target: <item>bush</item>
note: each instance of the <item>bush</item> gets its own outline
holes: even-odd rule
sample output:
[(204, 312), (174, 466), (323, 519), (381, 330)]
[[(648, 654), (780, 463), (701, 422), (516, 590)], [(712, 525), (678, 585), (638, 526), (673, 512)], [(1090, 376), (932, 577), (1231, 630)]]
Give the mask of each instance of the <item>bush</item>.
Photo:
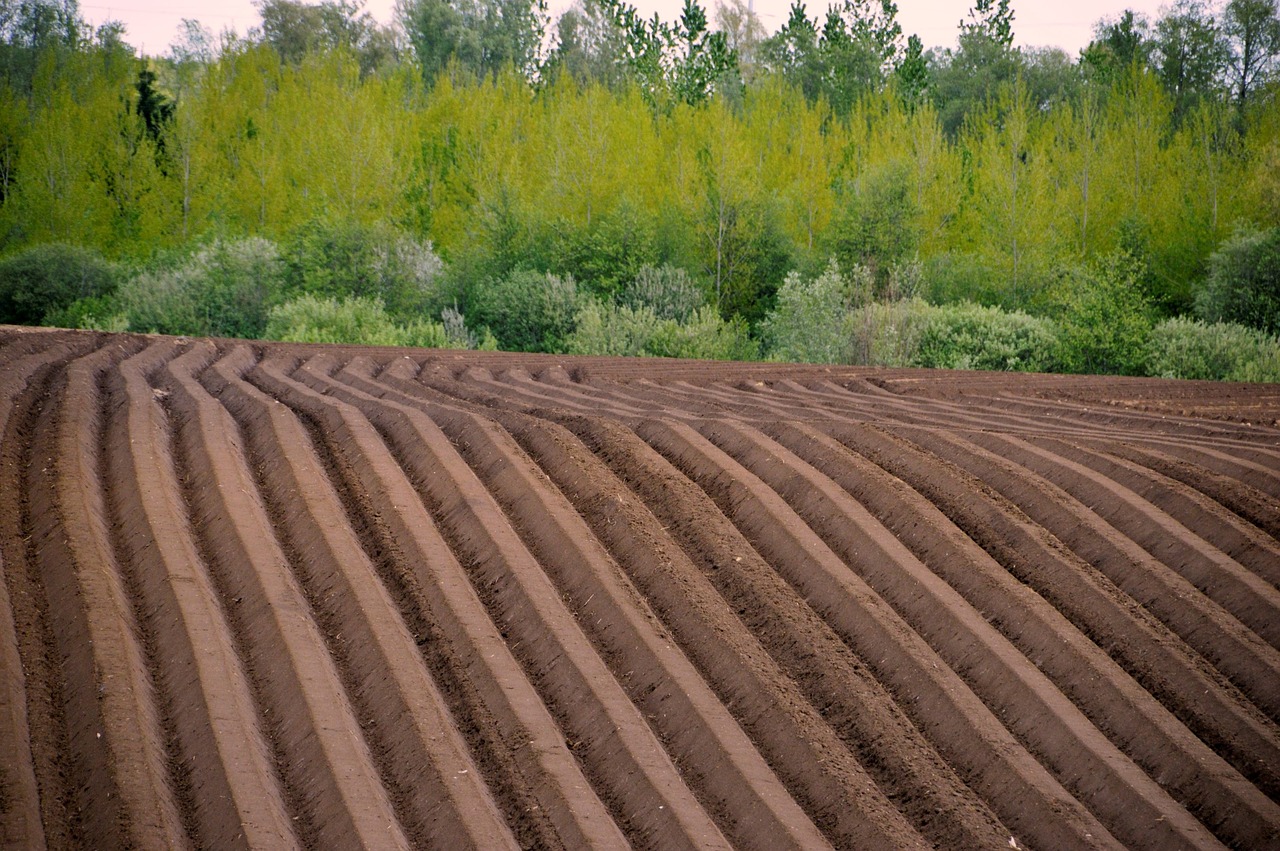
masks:
[(551, 241), (552, 254), (541, 258), (558, 271), (573, 275), (583, 289), (601, 298), (615, 298), (627, 283), (641, 273), (656, 256), (652, 222), (633, 205), (624, 199), (613, 210), (594, 216), (590, 225), (582, 226), (560, 221), (554, 228), (555, 237)]
[(914, 366), (918, 364), (918, 352), (922, 336), (936, 309), (918, 297), (894, 302), (872, 302), (854, 311), (850, 319), (852, 342), (852, 364), (893, 367)]
[(698, 309), (685, 323), (670, 319), (661, 321), (648, 347), (648, 353), (662, 357), (716, 360), (752, 360), (759, 357), (759, 347), (750, 337), (746, 321), (739, 316), (725, 321), (713, 306), (708, 305)]
[(43, 325), (55, 327), (117, 332), (128, 331), (128, 318), (120, 309), (115, 295), (102, 296), (81, 298), (64, 308), (51, 310), (44, 318)]
[(1280, 227), (1261, 232), (1238, 234), (1210, 257), (1208, 282), (1197, 299), (1196, 310), (1200, 317), (1209, 322), (1228, 322), (1242, 324), (1274, 334), (1280, 332)]
[(467, 316), (473, 327), (487, 327), (495, 335), (501, 348), (508, 351), (549, 352), (562, 351), (565, 341), (573, 331), (575, 318), (583, 301), (572, 278), (519, 269), (502, 278), (490, 281), (470, 294)]
[(116, 290), (118, 270), (95, 250), (61, 243), (49, 243), (31, 247), (0, 260), (0, 323), (35, 325), (40, 324), (53, 324), (60, 313), (79, 299), (107, 297)]
[(1049, 303), (1059, 316), (1059, 339), (1056, 358), (1062, 371), (1083, 374), (1144, 375), (1148, 338), (1154, 323), (1154, 309), (1141, 287), (1142, 266), (1123, 253), (1110, 256), (1091, 268), (1070, 270), (1049, 295)]
[(289, 245), (288, 273), (290, 293), (296, 295), (304, 293), (331, 298), (350, 296), (381, 299), (389, 313), (400, 318), (435, 314), (445, 307), (446, 299), (441, 290), (443, 264), (428, 242), (421, 242), (387, 224), (365, 225), (354, 222), (317, 220), (307, 224), (294, 234)]
[(404, 325), (397, 324), (378, 298), (348, 297), (341, 299), (323, 298), (307, 294), (275, 307), (271, 311), (264, 335), (266, 339), (293, 342), (444, 348), (450, 343), (443, 324), (420, 320)]
[(489, 351), (497, 350), (497, 340), (487, 329), (483, 335), (478, 335), (467, 327), (463, 315), (454, 307), (449, 307), (442, 311), (441, 318), (446, 337), (448, 348), (459, 349), (469, 349)]
[(656, 332), (660, 321), (651, 308), (644, 306), (633, 308), (628, 305), (603, 304), (593, 299), (578, 313), (575, 330), (565, 341), (565, 351), (570, 354), (624, 356), (638, 356), (650, 353), (648, 347)]
[(991, 370), (1048, 371), (1054, 367), (1053, 355), (1057, 342), (1056, 328), (1050, 321), (1018, 312), (1007, 313), (1001, 310), (970, 303), (933, 307), (921, 333), (913, 365), (934, 368)]
[(268, 310), (282, 298), (284, 266), (276, 246), (269, 241), (258, 237), (234, 241), (219, 241), (199, 251), (177, 268), (145, 272), (124, 283), (118, 293), (118, 308), (126, 316), (130, 330), (180, 335), (260, 338), (266, 326)]
[(806, 282), (798, 272), (791, 272), (778, 290), (776, 308), (763, 320), (762, 331), (768, 343), (769, 359), (777, 361), (819, 363), (849, 363), (852, 357), (852, 341), (850, 284), (841, 274), (836, 261), (832, 260), (823, 274)]
[(708, 301), (706, 293), (684, 269), (667, 265), (659, 267), (644, 266), (632, 280), (625, 284), (619, 298), (620, 303), (635, 309), (648, 308), (660, 319), (686, 320)]
[(613, 305), (591, 301), (577, 316), (577, 326), (566, 342), (566, 351), (571, 354), (622, 356), (643, 356), (727, 360), (750, 360), (758, 356), (758, 347), (750, 338), (745, 321), (738, 318), (730, 321), (723, 320), (713, 306), (706, 305), (698, 309), (685, 321), (658, 318), (649, 307), (633, 308), (627, 305)]
[(1227, 323), (1206, 323), (1185, 318), (1174, 318), (1163, 322), (1153, 328), (1148, 345), (1148, 368), (1151, 375), (1168, 378), (1280, 382), (1280, 338), (1242, 325)]

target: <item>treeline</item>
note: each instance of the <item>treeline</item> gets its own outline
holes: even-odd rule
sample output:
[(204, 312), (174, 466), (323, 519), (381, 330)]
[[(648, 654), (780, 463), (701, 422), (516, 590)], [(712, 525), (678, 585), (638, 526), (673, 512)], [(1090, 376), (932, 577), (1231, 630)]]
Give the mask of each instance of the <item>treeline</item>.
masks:
[[(72, 4), (24, 0), (0, 16), (0, 319), (188, 333), (345, 340), (364, 327), (368, 341), (681, 356), (758, 357), (1238, 377), (1243, 367), (1171, 368), (1156, 356), (1210, 335), (1254, 335), (1264, 354), (1280, 327), (1280, 108), (1276, 100), (1280, 23), (1270, 0), (1233, 0), (1218, 11), (1184, 0), (1150, 23), (1131, 13), (1098, 24), (1096, 40), (1076, 59), (1052, 49), (1015, 49), (1009, 0), (977, 0), (954, 49), (928, 50), (898, 27), (893, 3), (850, 0), (818, 22), (797, 3), (786, 26), (767, 37), (738, 0), (716, 9), (714, 26), (693, 0), (675, 24), (643, 19), (617, 0), (589, 0), (551, 24), (541, 3), (510, 0), (416, 0), (402, 4), (396, 27), (382, 27), (350, 3), (263, 2), (261, 30), (217, 39), (193, 21), (164, 58), (138, 58), (114, 25), (89, 33)], [(1001, 358), (963, 348), (1002, 321), (1036, 329), (1037, 355)], [(786, 328), (799, 303), (819, 304), (837, 341), (819, 350), (793, 345)], [(930, 330), (926, 354), (949, 340), (949, 355), (877, 354), (872, 327)], [(1098, 320), (1127, 347), (1122, 354), (1084, 339)]]

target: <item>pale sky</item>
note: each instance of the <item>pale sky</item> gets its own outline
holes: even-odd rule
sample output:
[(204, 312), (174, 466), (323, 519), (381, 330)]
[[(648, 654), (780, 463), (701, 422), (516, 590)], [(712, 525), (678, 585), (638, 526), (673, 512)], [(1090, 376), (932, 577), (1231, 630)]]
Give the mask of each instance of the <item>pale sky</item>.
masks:
[[(154, 55), (166, 53), (183, 18), (195, 18), (216, 34), (229, 27), (242, 35), (261, 20), (250, 0), (211, 3), (192, 0), (88, 0), (79, 6), (84, 17), (95, 25), (110, 19), (123, 21), (127, 29), (126, 40), (143, 52)], [(1015, 43), (1024, 46), (1059, 46), (1073, 56), (1091, 40), (1093, 25), (1101, 17), (1115, 17), (1128, 7), (1154, 18), (1166, 3), (1159, 0), (1074, 0), (1070, 2), (1013, 0)], [(953, 47), (960, 21), (966, 17), (973, 0), (898, 0), (898, 19), (905, 34), (919, 34), (926, 47)], [(775, 32), (788, 18), (791, 0), (755, 0), (754, 7), (768, 32)], [(674, 21), (678, 16), (684, 0), (632, 0), (632, 4), (647, 18), (657, 11), (664, 20)], [(376, 19), (386, 23), (393, 18), (394, 0), (368, 0), (365, 7)], [(827, 0), (810, 0), (806, 3), (811, 18), (825, 13)], [(549, 0), (553, 17), (571, 4), (572, 0)], [(711, 16), (716, 0), (703, 0), (704, 7)]]

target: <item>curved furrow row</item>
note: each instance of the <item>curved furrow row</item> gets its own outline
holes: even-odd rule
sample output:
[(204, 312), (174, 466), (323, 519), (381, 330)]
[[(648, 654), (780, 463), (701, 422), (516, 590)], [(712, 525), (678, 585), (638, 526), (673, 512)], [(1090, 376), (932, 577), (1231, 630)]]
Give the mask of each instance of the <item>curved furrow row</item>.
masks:
[(161, 343), (120, 364), (113, 381), (114, 412), (108, 434), (113, 512), (121, 554), (131, 566), (133, 585), (157, 651), (157, 681), (169, 707), (178, 767), (192, 789), (203, 790), (194, 803), (196, 839), (200, 844), (230, 847), (289, 847), (296, 844), (294, 825), (281, 794), (271, 752), (241, 654), (224, 609), (224, 601), (198, 547), (171, 447), (171, 423), (147, 377), (175, 353), (173, 345)]
[(976, 394), (965, 398), (980, 406), (1020, 412), (1035, 419), (1073, 420), (1086, 426), (1122, 427), (1136, 432), (1151, 431), (1192, 436), (1223, 437), (1249, 442), (1256, 448), (1256, 441), (1268, 438), (1268, 430), (1263, 426), (1163, 413), (1136, 411), (1119, 407), (1115, 402), (1102, 400), (1091, 406), (1082, 402), (1061, 401), (1040, 397), (1014, 398), (1008, 395)]
[(1280, 720), (1280, 654), (1182, 578), (1099, 518), (1094, 512), (1052, 483), (963, 438), (929, 430), (899, 426), (891, 436), (880, 430), (845, 431), (836, 436), (857, 452), (864, 440), (881, 441), (885, 438), (919, 446), (926, 451), (961, 468), (999, 492), (1133, 598), (1222, 672), (1273, 720)]
[[(356, 360), (338, 376), (369, 393), (381, 397), (383, 409), (394, 409), (411, 421), (423, 416), (405, 405), (421, 404), (434, 422), (462, 448), (463, 454), (524, 534), (530, 546), (571, 603), (578, 618), (612, 662), (613, 672), (650, 720), (692, 783), (724, 813), (730, 840), (743, 847), (818, 846), (822, 841), (738, 728), (737, 723), (684, 656), (668, 645), (660, 629), (646, 622), (654, 618), (627, 579), (617, 576), (612, 557), (596, 541), (594, 533), (560, 492), (547, 486), (543, 477), (559, 471), (534, 468), (508, 437), (483, 418), (457, 410), (428, 405), (371, 381), (373, 364)], [(891, 822), (886, 833), (875, 832), (882, 817), (866, 820), (862, 832), (848, 833), (861, 810), (872, 816), (882, 801), (871, 800), (866, 808), (855, 804), (841, 816), (845, 823), (836, 841), (863, 844), (886, 841), (887, 836), (906, 833), (904, 823)], [(388, 419), (383, 427), (394, 430), (396, 424)], [(505, 420), (508, 432), (515, 423)]]
[[(844, 469), (838, 465), (826, 475), (752, 428), (708, 422), (700, 432), (767, 484), (962, 676), (989, 707), (1001, 707), (1004, 724), (1044, 762), (1080, 800), (1084, 801), (1120, 835), (1118, 824), (1147, 808), (1152, 819), (1173, 822), (1181, 815), (1152, 777), (1229, 843), (1253, 847), (1280, 828), (1280, 809), (1199, 741), (1033, 593), (1024, 596), (1017, 604), (973, 580), (999, 581), (1004, 571), (982, 560), (964, 565), (954, 552), (932, 571), (855, 499), (831, 478)], [(988, 620), (1007, 620), (1010, 625), (1000, 632)], [(890, 509), (880, 517), (903, 513), (899, 506), (876, 506)], [(925, 533), (949, 526), (943, 517)], [(1146, 776), (1120, 754), (1118, 748), (1145, 770)], [(1097, 728), (1108, 731), (1112, 742), (1105, 741)]]
[[(1064, 439), (1043, 437), (1024, 439), (1059, 458), (1089, 468), (1110, 482), (1123, 487), (1180, 524), (1206, 544), (1210, 542), (1218, 550), (1274, 588), (1280, 588), (1280, 543), (1196, 490), (1156, 471), (1103, 450), (1092, 449)], [(1234, 572), (1230, 564), (1226, 571)]]
[[(1028, 616), (1006, 607), (1018, 605), (1025, 588), (1042, 598), (1198, 736), (1271, 797), (1280, 799), (1280, 730), (1196, 653), (1103, 576), (1086, 564), (1009, 502), (955, 466), (908, 446), (875, 440), (874, 431), (859, 441), (845, 436), (846, 443), (858, 445), (859, 455), (827, 433), (848, 435), (856, 426), (842, 431), (785, 423), (765, 429), (786, 447), (829, 475), (891, 527), (895, 535), (959, 590), (1002, 630), (1021, 635), (1028, 627)], [(1054, 647), (1051, 639), (1046, 648), (1027, 656), (1047, 670), (1063, 665), (1071, 647)], [(1108, 687), (1099, 679), (1076, 684), (1084, 699), (1067, 687), (1077, 705), (1105, 698), (1093, 689), (1127, 688), (1120, 682)], [(1001, 588), (1005, 602), (991, 596), (993, 588)], [(978, 549), (990, 556), (998, 570), (983, 560)], [(1086, 646), (1080, 651), (1087, 659), (1093, 652)], [(1094, 657), (1093, 667), (1106, 666)]]
[[(910, 626), (808, 528), (773, 490), (687, 425), (648, 420), (638, 426), (637, 433), (703, 489), (761, 553), (897, 695), (914, 695), (906, 709), (924, 732), (1012, 828), (1034, 845), (1054, 847), (1114, 842), (1106, 828), (1076, 801), (1022, 746)], [(1202, 845), (1202, 839), (1191, 825), (1161, 823), (1178, 844)], [(1009, 784), (1016, 777), (1016, 796)]]
[(1280, 647), (1280, 592), (1130, 489), (1088, 467), (1010, 435), (968, 433), (966, 440), (1041, 476), (1081, 502), (1105, 522), (1172, 570), (1274, 647)]
[[(1263, 517), (1263, 528), (1280, 529), (1280, 520), (1275, 520), (1277, 504), (1275, 497), (1280, 496), (1280, 479), (1274, 472), (1227, 449), (1238, 449), (1241, 441), (1233, 441), (1230, 446), (1214, 448), (1216, 441), (1209, 438), (1194, 440), (1179, 438), (1163, 431), (1157, 433), (1125, 430), (1108, 427), (1104, 448), (1123, 442), (1135, 451), (1168, 459), (1167, 463), (1195, 471), (1196, 480), (1201, 482), (1212, 475), (1221, 482), (1211, 495), (1215, 496), (1223, 491), (1234, 494), (1245, 493), (1223, 503), (1231, 507), (1243, 501), (1248, 518)], [(1079, 426), (1027, 416), (1018, 418), (1013, 424), (1015, 432), (1074, 440), (1099, 442), (1098, 429)], [(922, 423), (935, 427), (945, 425), (948, 421), (940, 419)], [(990, 423), (980, 419), (977, 430), (990, 429)], [(828, 396), (828, 401), (834, 406), (837, 399)], [(1268, 516), (1275, 521), (1268, 524)]]
[(427, 674), (412, 638), (346, 521), (343, 508), (322, 467), (308, 450), (309, 440), (304, 429), (286, 409), (238, 379), (230, 363), (211, 369), (209, 382), (230, 410), (239, 414), (235, 423), (194, 378), (214, 355), (210, 346), (204, 354), (195, 350), (169, 365), (174, 407), (193, 420), (213, 423), (226, 442), (219, 448), (234, 452), (231, 435), (239, 433), (250, 470), (257, 470), (270, 517), (287, 548), (289, 559), (314, 610), (318, 612), (360, 715), (378, 746), (378, 767), (393, 791), (416, 843), (445, 847), (498, 848), (515, 844), (485, 788), (438, 690)]
[[(1274, 495), (1280, 495), (1280, 478), (1274, 469), (1243, 456), (1247, 452), (1258, 452), (1258, 443), (1223, 437), (1215, 433), (1192, 439), (1176, 436), (1176, 432), (1141, 430), (1117, 427), (1111, 424), (1095, 427), (1049, 418), (1028, 415), (1004, 417), (1004, 424), (1013, 430), (1077, 437), (1096, 436), (1103, 428), (1114, 440), (1126, 440), (1147, 444), (1194, 459), (1200, 464), (1250, 484)], [(794, 382), (777, 382), (786, 388), (785, 397), (801, 402), (811, 395), (816, 395), (819, 403), (814, 409), (832, 415), (842, 411), (860, 418), (897, 422), (911, 421), (918, 425), (939, 426), (951, 423), (966, 423), (974, 429), (986, 429), (997, 425), (1001, 417), (991, 415), (990, 409), (977, 406), (978, 414), (964, 417), (914, 415), (906, 419), (897, 406), (903, 403), (902, 397), (879, 401), (888, 409), (888, 414), (874, 407), (875, 401), (827, 380), (811, 387), (801, 386)], [(952, 405), (950, 409), (968, 412), (976, 407)]]
[[(741, 468), (720, 466), (720, 487), (727, 485), (743, 522), (782, 521), (788, 526), (806, 520), (810, 526), (796, 534), (796, 544), (810, 557), (824, 562), (834, 555), (867, 583), (867, 588), (890, 606), (987, 705), (1001, 712), (1001, 723), (1123, 842), (1152, 841), (1208, 847), (1212, 844), (1202, 827), (1098, 733), (1081, 712), (950, 586), (936, 577), (862, 507), (828, 479), (755, 430), (727, 423), (707, 422), (700, 433)], [(1157, 823), (1168, 832), (1161, 839), (1158, 831), (1131, 833), (1133, 821)], [(838, 576), (835, 561), (825, 571)], [(697, 449), (696, 442), (685, 439), (687, 449)], [(787, 557), (785, 548), (777, 548), (777, 558)]]
[(37, 562), (50, 613), (50, 633), (57, 644), (56, 661), (62, 665), (68, 802), (82, 839), (106, 848), (168, 848), (186, 845), (185, 833), (170, 783), (165, 738), (131, 598), (111, 541), (102, 468), (103, 397), (100, 383), (127, 353), (113, 345), (72, 362), (56, 396), (56, 419), (42, 428), (28, 474)]
[[(1216, 810), (1211, 807), (1210, 816), (1210, 822), (1216, 824), (1227, 820), (1231, 817), (1223, 813), (1229, 806), (1224, 806), (1224, 802), (1233, 800), (1233, 789), (1228, 781), (1228, 787), (1219, 789), (1219, 799), (1217, 799)], [(531, 388), (531, 381), (523, 376), (518, 375), (512, 376), (508, 373), (508, 380), (525, 386), (524, 394), (527, 396), (536, 393), (536, 390)], [(1260, 816), (1254, 812), (1252, 825), (1247, 824), (1242, 828), (1245, 833), (1252, 831), (1257, 834), (1257, 824), (1260, 823)], [(1147, 745), (1146, 755), (1151, 756), (1156, 756), (1157, 760), (1160, 753), (1160, 744)], [(695, 388), (688, 388), (681, 391), (695, 399), (700, 394), (706, 395), (703, 389)], [(1265, 810), (1270, 803), (1263, 797), (1259, 800), (1253, 801), (1253, 808)], [(1184, 784), (1191, 784), (1202, 782), (1201, 778), (1191, 777), (1184, 769), (1183, 776)], [(1111, 800), (1111, 795), (1103, 795), (1101, 800), (1106, 801)], [(1220, 768), (1225, 769), (1225, 774), (1231, 774), (1230, 769), (1227, 769), (1223, 763)], [(1188, 787), (1183, 786), (1183, 793), (1189, 793)], [(1138, 778), (1137, 782), (1142, 783), (1145, 778)], [(1266, 819), (1261, 819), (1262, 824), (1266, 825)], [(1236, 780), (1243, 784), (1237, 774)], [(996, 700), (1000, 702), (1000, 696), (997, 695)], [(1253, 791), (1247, 789), (1247, 793)], [(1113, 817), (1116, 811), (1112, 811)], [(728, 398), (723, 400), (728, 402)], [(1170, 723), (1172, 719), (1167, 719)], [(1231, 828), (1228, 828), (1229, 833)]]
[[(321, 399), (302, 397), (312, 406), (295, 406), (338, 440), (326, 441), (335, 458), (343, 488), (353, 491), (369, 545), (384, 546), (401, 574), (409, 604), (424, 620), (417, 639), (428, 653), (443, 659), (432, 671), (454, 668), (452, 679), (463, 694), (455, 700), (488, 743), (497, 749), (498, 770), (508, 770), (521, 812), (521, 836), (529, 836), (531, 845), (555, 846), (626, 847), (626, 843), (582, 774), (553, 720), (479, 598), (466, 573), (443, 538), (412, 485), (371, 426), (348, 411), (335, 410)], [(224, 361), (238, 375), (253, 368), (253, 357), (241, 348)], [(288, 398), (291, 387), (278, 371), (254, 378)]]
[[(35, 604), (28, 538), (22, 531), (24, 510), (20, 504), (0, 507), (0, 847), (43, 847), (47, 843), (42, 814), (58, 796), (49, 794), (43, 808), (39, 780), (48, 785), (50, 770), (41, 771), (43, 778), (37, 778), (37, 758), (45, 766), (51, 757), (47, 731), (53, 724), (54, 708), (47, 705), (47, 686), (42, 675), (47, 665), (32, 656), (44, 657), (42, 644), (29, 640), (48, 628)], [(32, 434), (41, 396), (52, 377), (71, 359), (91, 348), (86, 342), (20, 346), (24, 335), (13, 338), (0, 356), (12, 359), (0, 377), (0, 491), (15, 495), (24, 492), (22, 470), (30, 465)], [(33, 675), (29, 680), (23, 664), (23, 647), (34, 644), (38, 651), (25, 653)], [(29, 714), (29, 701), (36, 711)]]
[[(489, 420), (459, 411), (433, 409), (431, 418), (393, 399), (377, 400), (359, 391), (348, 391), (348, 399), (364, 405), (388, 433), (400, 432), (408, 445), (413, 436), (438, 429), (457, 443), (465, 459), (521, 533), (530, 550), (574, 609), (576, 616), (614, 670), (614, 674), (660, 734), (673, 756), (714, 811), (723, 812), (722, 823), (732, 840), (744, 846), (820, 845), (822, 840), (685, 657), (655, 627), (656, 620), (574, 510), (505, 432)], [(365, 391), (378, 391), (369, 381), (371, 364), (356, 360), (342, 374)]]
[(507, 382), (542, 398), (554, 398), (557, 404), (579, 411), (589, 412), (598, 409), (602, 399), (607, 400), (609, 409), (614, 415), (649, 416), (666, 409), (659, 405), (641, 402), (633, 399), (623, 400), (611, 396), (594, 385), (585, 385), (572, 381), (562, 368), (550, 367), (541, 374), (541, 380), (536, 380), (526, 370), (508, 370), (503, 374)]
[(996, 409), (979, 405), (963, 405), (926, 399), (910, 400), (895, 396), (890, 399), (868, 400), (866, 396), (828, 380), (809, 387), (793, 381), (781, 381), (772, 387), (782, 386), (783, 397), (807, 406), (816, 395), (815, 410), (830, 416), (845, 411), (863, 419), (938, 427), (947, 426), (973, 430), (1007, 429), (1012, 432), (1072, 437), (1095, 437), (1102, 429), (1114, 440), (1128, 440), (1145, 443), (1205, 459), (1224, 472), (1269, 489), (1280, 488), (1280, 478), (1273, 469), (1242, 457), (1240, 450), (1258, 451), (1257, 443), (1222, 435), (1215, 429), (1193, 439), (1176, 437), (1176, 432), (1163, 430), (1154, 438), (1150, 429), (1140, 430), (1111, 423), (1093, 427), (1059, 419), (1024, 415), (994, 413)]
[[(605, 760), (618, 773), (632, 775), (624, 786), (606, 784), (601, 795), (615, 800), (626, 820), (644, 841), (670, 847), (675, 843), (714, 844), (724, 840), (690, 793), (637, 710), (589, 640), (588, 621), (617, 636), (610, 651), (639, 687), (654, 698), (645, 709), (655, 727), (665, 720), (694, 732), (710, 728), (689, 706), (680, 706), (685, 690), (703, 686), (684, 660), (680, 670), (672, 653), (665, 653), (675, 688), (661, 691), (663, 665), (652, 658), (660, 646), (658, 636), (641, 630), (635, 618), (615, 618), (618, 588), (598, 587), (599, 605), (579, 622), (570, 608), (596, 596), (589, 592), (578, 598), (553, 583), (547, 571), (571, 571), (585, 556), (573, 552), (574, 542), (562, 536), (558, 542), (563, 549), (544, 567), (517, 534), (512, 522), (519, 523), (527, 535), (554, 535), (554, 518), (538, 517), (535, 522), (553, 522), (549, 528), (530, 527), (528, 518), (506, 517), (497, 499), (458, 453), (437, 424), (417, 411), (337, 386), (326, 379), (334, 364), (312, 359), (295, 373), (297, 379), (358, 407), (380, 428), (406, 469), (424, 491), (456, 544), (487, 585), (508, 584), (508, 594), (499, 594), (499, 605), (508, 611), (503, 622), (512, 639), (549, 654), (541, 666), (561, 668), (563, 694), (544, 693), (544, 699), (565, 709), (565, 693), (575, 693), (576, 721), (569, 732), (598, 783), (605, 779)], [(760, 841), (793, 844), (768, 795), (752, 798), (753, 784), (767, 781), (742, 772), (742, 768), (724, 759), (718, 767), (725, 774), (726, 786), (738, 792), (736, 799), (712, 798), (712, 807), (733, 814), (722, 821), (731, 827), (743, 821), (759, 831)], [(480, 453), (503, 473), (516, 470), (506, 447), (496, 440), (488, 422), (473, 422), (466, 439), (478, 445)], [(577, 565), (576, 582), (588, 582), (607, 565)], [(527, 488), (518, 496), (536, 506), (546, 494), (528, 493)], [(690, 762), (715, 753), (682, 753)], [(507, 503), (521, 483), (507, 483)], [(787, 814), (802, 824), (805, 817), (797, 811)], [(810, 841), (822, 839), (810, 828)]]
[(1276, 847), (1280, 831), (1280, 442), (1280, 396), (1246, 386), (1091, 378), (262, 344), (0, 328), (0, 845), (58, 848), (665, 848)]
[[(841, 639), (746, 541), (709, 498), (647, 444), (625, 428), (597, 418), (571, 417), (562, 422), (636, 494), (711, 582), (719, 594), (777, 662), (895, 804), (939, 847), (987, 846), (1003, 830), (988, 809), (957, 776)], [(394, 363), (378, 380), (412, 393), (413, 383), (390, 375), (400, 369)]]
[(1193, 489), (1270, 536), (1268, 547), (1280, 542), (1280, 501), (1239, 480), (1194, 464), (1158, 449), (1138, 446), (1129, 440), (1117, 441), (1090, 436), (1078, 436), (1072, 441), (1110, 456), (1123, 459)]
[[(1250, 440), (1265, 436), (1269, 427), (1237, 418), (1219, 419), (1199, 414), (1202, 407), (1210, 409), (1215, 397), (1225, 400), (1232, 412), (1243, 413), (1236, 400), (1243, 385), (1205, 381), (1160, 381), (1144, 378), (1013, 373), (954, 372), (944, 371), (918, 372), (915, 378), (886, 374), (872, 379), (898, 397), (958, 399), (973, 406), (1021, 410), (1039, 419), (1075, 420), (1093, 427), (1122, 425), (1140, 430), (1157, 429), (1204, 435), (1211, 433), (1240, 436)], [(1254, 404), (1267, 396), (1264, 385), (1243, 386)], [(1193, 408), (1194, 413), (1171, 407), (1177, 403)]]
[[(1233, 673), (1234, 668), (1235, 673), (1239, 673), (1239, 668), (1243, 666), (1239, 664), (1239, 660), (1231, 659), (1228, 664), (1228, 667), (1225, 668), (1227, 673)], [(1235, 632), (1237, 636), (1234, 636), (1236, 640), (1236, 644), (1239, 644), (1240, 639), (1242, 639), (1242, 636), (1239, 636), (1239, 631), (1237, 627), (1235, 631), (1230, 627), (1230, 623), (1228, 623), (1225, 628), (1230, 632)], [(1271, 712), (1266, 703), (1262, 703), (1263, 707), (1264, 708)], [(1215, 655), (1210, 658), (1217, 658), (1221, 659), (1221, 655)], [(1244, 644), (1248, 645), (1249, 643), (1247, 639), (1244, 639)], [(1181, 603), (1177, 603), (1175, 607), (1181, 607)], [(1244, 667), (1249, 667), (1248, 663), (1244, 663)], [(1221, 622), (1221, 618), (1215, 618), (1220, 622)], [(1256, 669), (1256, 664), (1252, 666)], [(526, 390), (526, 393), (529, 393), (529, 390)], [(634, 393), (634, 390), (631, 391)], [(627, 389), (630, 390), (630, 388)]]
[[(600, 672), (585, 637), (571, 627), (571, 617), (540, 571), (519, 574), (507, 565), (528, 558), (512, 545), (515, 535), (501, 518), (476, 481), (468, 493), (459, 488), (471, 472), (442, 437), (438, 445), (418, 449), (435, 453), (442, 465), (417, 483), (433, 498), (433, 513), (426, 513), (417, 492), (370, 422), (350, 405), (324, 396), (287, 377), (288, 363), (265, 361), (250, 374), (253, 383), (317, 422), (339, 453), (347, 454), (348, 467), (362, 477), (366, 498), (387, 504), (402, 544), (417, 544), (430, 567), (449, 567), (448, 583), (466, 582), (467, 589), (486, 598), (487, 607), (467, 606), (467, 632), (498, 624), (504, 634), (485, 636), (488, 654), (501, 647), (505, 656), (516, 650), (525, 664), (497, 671), (499, 695), (488, 694), (488, 700), (503, 701), (500, 693), (516, 687), (515, 676), (522, 670), (544, 691), (524, 698), (552, 705), (570, 733), (572, 746), (608, 793), (604, 797), (616, 807), (628, 832), (644, 843), (715, 843), (718, 833), (679, 780), (638, 717), (628, 717), (619, 695), (611, 694), (612, 678)], [(526, 713), (520, 720), (533, 720), (542, 739), (534, 745), (538, 774), (529, 781), (567, 845), (619, 845), (613, 824), (577, 772), (563, 761), (568, 755), (559, 732)], [(607, 760), (631, 767), (631, 772), (600, 776)], [(451, 551), (456, 545), (475, 577), (475, 587)], [(492, 534), (506, 536), (502, 549), (493, 543)], [(488, 522), (497, 523), (499, 532), (489, 532)], [(439, 531), (449, 532), (449, 544)]]
[[(1068, 436), (1095, 437), (1100, 429), (1116, 439), (1129, 441), (1174, 454), (1195, 464), (1239, 480), (1274, 497), (1280, 497), (1280, 453), (1269, 447), (1270, 435), (1252, 431), (1244, 436), (1223, 435), (1219, 429), (1206, 427), (1189, 433), (1167, 426), (1164, 418), (1154, 418), (1136, 426), (1120, 426), (1103, 416), (1097, 427), (1090, 427), (1088, 419), (1082, 424), (1069, 424), (1037, 414), (1037, 408), (1031, 407), (1023, 419), (1038, 430), (1053, 430)], [(1053, 429), (1045, 429), (1051, 423)]]

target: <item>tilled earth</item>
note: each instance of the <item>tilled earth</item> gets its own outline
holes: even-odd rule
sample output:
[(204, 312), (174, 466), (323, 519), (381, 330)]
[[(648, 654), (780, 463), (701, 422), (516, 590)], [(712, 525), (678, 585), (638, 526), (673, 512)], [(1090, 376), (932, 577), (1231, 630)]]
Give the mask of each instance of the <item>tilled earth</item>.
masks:
[(1125, 379), (638, 360), (287, 345), (0, 328), (0, 841), (18, 848), (790, 848), (1280, 848), (1280, 387)]

